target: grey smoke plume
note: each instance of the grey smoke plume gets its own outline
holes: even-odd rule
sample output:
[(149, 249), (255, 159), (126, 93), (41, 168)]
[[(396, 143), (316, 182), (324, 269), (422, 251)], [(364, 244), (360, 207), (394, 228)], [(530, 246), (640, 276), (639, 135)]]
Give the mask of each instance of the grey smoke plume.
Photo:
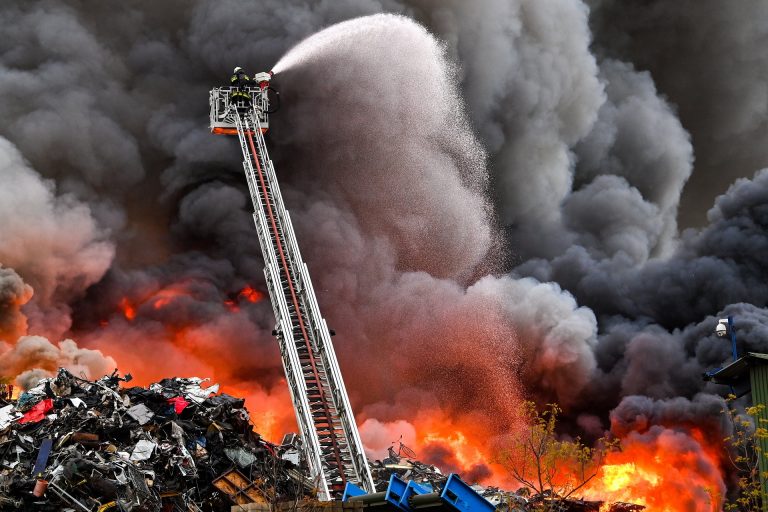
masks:
[[(677, 219), (693, 213), (694, 202), (679, 204), (689, 182), (706, 181), (736, 153), (744, 155), (727, 181), (762, 167), (761, 120), (745, 115), (751, 103), (760, 108), (760, 90), (726, 72), (732, 60), (691, 58), (706, 30), (678, 31), (677, 25), (692, 23), (678, 15), (666, 33), (690, 34), (647, 46), (642, 28), (679, 8), (658, 5), (645, 16), (629, 16), (637, 29), (612, 23), (621, 13), (617, 3), (571, 0), (407, 1), (217, 3), (213, 2), (84, 6), (74, 2), (6, 3), (0, 10), (5, 38), (0, 39), (0, 154), (4, 184), (0, 191), (0, 327), (6, 332), (75, 339), (147, 379), (183, 372), (211, 374), (273, 405), (285, 399), (269, 304), (245, 300), (239, 293), (247, 284), (264, 292), (259, 251), (236, 142), (207, 133), (207, 89), (226, 80), (233, 65), (265, 70), (282, 59), (275, 81), (285, 105), (273, 121), (269, 144), (325, 316), (340, 334), (335, 340), (353, 402), (362, 419), (393, 425), (433, 406), (453, 415), (480, 415), (500, 434), (514, 419), (513, 407), (521, 396), (564, 404), (571, 429), (597, 436), (638, 402), (664, 403), (664, 413), (648, 414), (650, 424), (683, 431), (693, 418), (717, 431), (713, 398), (721, 390), (700, 380), (701, 372), (726, 362), (730, 349), (710, 333), (718, 315), (735, 314), (742, 347), (760, 351), (768, 290), (764, 284), (767, 171), (739, 182), (717, 199), (704, 228), (678, 233)], [(754, 16), (729, 11), (722, 25), (711, 9), (692, 9), (728, 35), (724, 52), (757, 59), (760, 28), (748, 24), (743, 40), (732, 36)], [(729, 99), (714, 118), (702, 110), (722, 90)], [(623, 421), (641, 440), (651, 427)], [(146, 368), (141, 353), (159, 354), (154, 368)], [(693, 95), (691, 77), (712, 78)], [(674, 66), (683, 60), (700, 73), (691, 75)], [(685, 49), (667, 61), (667, 47)], [(720, 56), (714, 37), (705, 48)], [(285, 427), (291, 411), (274, 421)]]
[(31, 297), (33, 292), (31, 287), (25, 283), (17, 273), (12, 269), (4, 268), (0, 267), (0, 341), (15, 340), (27, 331), (27, 321), (25, 316), (21, 312), (21, 307), (28, 302)]
[[(53, 373), (59, 367), (65, 367), (77, 373), (97, 377), (114, 367), (114, 361), (97, 350), (81, 348), (69, 338), (55, 345), (41, 335), (58, 336), (71, 327), (69, 302), (83, 296), (87, 287), (101, 279), (112, 262), (114, 248), (105, 238), (105, 233), (97, 225), (88, 206), (68, 194), (57, 195), (53, 182), (42, 179), (23, 159), (16, 147), (7, 140), (0, 138), (0, 175), (3, 181), (0, 194), (0, 262), (12, 268), (0, 267), (0, 376), (16, 379), (23, 389), (34, 384), (35, 378)], [(25, 336), (30, 329), (40, 335)]]
[(494, 190), (502, 223), (510, 228), (511, 249), (517, 257), (525, 257), (530, 253), (556, 254), (570, 243), (570, 235), (562, 228), (563, 218), (559, 206), (572, 189), (573, 179), (571, 146), (586, 135), (597, 118), (597, 111), (604, 100), (604, 89), (597, 76), (597, 64), (589, 49), (590, 34), (587, 24), (588, 9), (580, 1), (552, 1), (492, 2), (484, 9), (466, 2), (452, 2), (426, 16), (446, 35), (464, 68), (464, 81), (469, 109), (478, 132), (490, 151), (494, 173)]
[[(336, 342), (346, 373), (354, 383), (372, 379), (383, 383), (364, 393), (378, 420), (394, 421), (410, 407), (403, 392), (411, 388), (432, 394), (437, 403), (450, 410), (489, 408), (504, 412), (498, 419), (508, 422), (512, 416), (520, 354), (524, 347), (531, 355), (525, 372), (544, 372), (547, 365), (562, 369), (562, 380), (545, 378), (542, 387), (564, 396), (579, 389), (594, 362), (586, 346), (594, 339), (594, 318), (554, 286), (489, 276), (467, 286), (462, 284), (495, 254), (481, 155), (467, 128), (440, 47), (422, 28), (403, 17), (377, 16), (334, 26), (294, 48), (277, 66), (283, 99), (291, 109), (291, 116), (274, 117), (273, 139), (279, 152), (291, 156), (277, 163), (299, 190), (289, 189), (286, 195), (305, 247), (311, 247), (310, 267), (323, 269), (315, 276), (322, 303), (335, 304), (328, 314), (331, 322), (353, 328)], [(392, 402), (391, 367), (388, 363), (379, 370), (352, 362), (356, 353), (395, 365), (399, 377), (397, 402)], [(521, 333), (529, 315), (538, 315), (542, 320), (532, 332)], [(541, 338), (547, 345), (540, 350), (533, 345)], [(485, 396), (486, 405), (477, 404), (477, 395)], [(575, 376), (566, 386), (567, 375)], [(408, 362), (399, 359), (408, 353)]]
[(76, 375), (91, 379), (98, 378), (111, 372), (115, 367), (115, 361), (110, 357), (105, 356), (101, 351), (81, 348), (72, 339), (65, 339), (55, 345), (48, 340), (40, 336), (22, 336), (11, 348), (5, 344), (0, 345), (0, 375), (7, 376), (16, 376), (16, 381), (24, 390), (34, 386), (40, 378), (54, 375), (59, 367), (65, 367)]
[(0, 190), (0, 240), (0, 262), (7, 267), (1, 290), (4, 296), (14, 295), (5, 299), (19, 306), (28, 302), (33, 288), (35, 300), (27, 305), (25, 313), (38, 333), (56, 336), (70, 328), (68, 303), (82, 295), (87, 287), (101, 279), (112, 262), (114, 247), (105, 238), (104, 230), (98, 227), (87, 204), (79, 201), (70, 194), (57, 195), (53, 182), (44, 180), (29, 167), (16, 147), (8, 140), (0, 138), (0, 173), (3, 179), (3, 186)]
[(764, 22), (768, 13), (768, 5), (758, 0), (724, 4), (713, 0), (676, 2), (592, 0), (588, 2), (593, 10), (591, 21), (596, 42), (596, 50), (601, 54), (631, 61), (640, 69), (650, 71), (659, 88), (678, 108), (680, 119), (692, 135), (696, 156), (696, 170), (682, 197), (680, 219), (683, 226), (706, 224), (705, 213), (714, 199), (737, 178), (746, 177), (768, 164), (764, 141), (768, 132), (768, 94), (765, 87), (768, 77), (765, 54), (760, 49), (768, 32), (768, 27)]
[[(610, 416), (612, 431), (622, 438), (634, 431), (644, 432), (654, 425), (667, 426), (677, 426), (684, 424), (700, 428), (704, 434), (712, 436), (711, 441), (718, 442), (724, 437), (732, 434), (733, 425), (720, 413), (724, 405), (723, 401), (711, 395), (700, 394), (694, 396), (692, 400), (679, 397), (663, 400), (654, 400), (646, 396), (629, 395), (624, 398), (616, 409), (612, 411)], [(700, 418), (706, 418), (710, 423), (702, 423)]]

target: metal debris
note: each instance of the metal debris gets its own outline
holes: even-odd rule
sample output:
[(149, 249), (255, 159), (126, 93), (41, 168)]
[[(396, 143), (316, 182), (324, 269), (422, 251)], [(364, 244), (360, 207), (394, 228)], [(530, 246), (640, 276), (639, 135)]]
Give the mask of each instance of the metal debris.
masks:
[(449, 477), (443, 474), (439, 468), (416, 460), (416, 454), (401, 442), (398, 450), (394, 451), (394, 446), (389, 448), (388, 457), (382, 460), (369, 461), (377, 492), (385, 490), (389, 484), (391, 475), (395, 475), (402, 480), (409, 480), (434, 487), (442, 487)]
[(46, 379), (8, 403), (0, 402), (0, 511), (166, 512), (208, 512), (229, 511), (232, 505), (313, 499), (313, 486), (291, 456), (283, 458), (284, 452), (295, 453), (295, 444), (283, 448), (267, 442), (254, 432), (242, 399), (218, 393), (218, 385), (203, 387), (206, 380), (195, 378), (169, 378), (146, 387), (121, 387), (131, 376), (120, 377), (116, 372), (95, 382), (81, 379), (62, 369), (54, 378)]

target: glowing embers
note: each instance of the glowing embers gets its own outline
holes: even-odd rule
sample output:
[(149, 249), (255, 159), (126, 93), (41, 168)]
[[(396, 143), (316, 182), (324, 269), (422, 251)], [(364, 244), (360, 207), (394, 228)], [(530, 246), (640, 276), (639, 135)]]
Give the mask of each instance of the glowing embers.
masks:
[[(189, 290), (182, 284), (175, 284), (164, 288), (140, 294), (134, 294), (121, 298), (118, 304), (118, 309), (123, 315), (125, 319), (131, 322), (135, 320), (141, 311), (146, 311), (145, 307), (154, 310), (160, 310), (170, 305), (180, 297), (190, 296)], [(108, 325), (108, 321), (102, 320), (100, 325), (104, 326)]]
[(127, 320), (132, 321), (136, 318), (136, 308), (127, 297), (121, 299), (118, 305), (124, 316)]
[(156, 310), (162, 309), (170, 304), (175, 300), (180, 297), (188, 295), (188, 291), (181, 287), (175, 287), (164, 288), (157, 292), (151, 300), (152, 307)]
[(239, 304), (244, 301), (248, 303), (257, 303), (265, 297), (264, 293), (256, 289), (249, 285), (247, 285), (237, 293), (230, 296), (230, 298), (224, 301), (225, 306), (232, 312), (238, 312), (240, 309)]
[[(188, 307), (193, 303), (200, 302), (207, 304), (221, 304), (228, 312), (239, 312), (243, 304), (254, 304), (265, 298), (265, 293), (248, 284), (238, 291), (227, 294), (222, 301), (220, 291), (209, 285), (202, 286), (193, 282), (182, 282), (151, 290), (146, 290), (140, 293), (134, 292), (121, 298), (116, 305), (117, 310), (125, 320), (132, 322), (141, 316), (149, 316), (157, 319), (157, 315), (168, 309), (169, 314), (173, 309), (182, 309)], [(103, 328), (108, 326), (112, 318), (100, 320), (100, 324)]]
[[(148, 309), (153, 310), (160, 310), (172, 304), (181, 297), (188, 297), (193, 295), (186, 283), (177, 283), (158, 289), (146, 291), (142, 293), (133, 293), (127, 296), (122, 297), (118, 303), (118, 309), (123, 315), (125, 319), (132, 322), (136, 319), (139, 313)], [(108, 325), (109, 321), (103, 320), (100, 322), (103, 327)]]

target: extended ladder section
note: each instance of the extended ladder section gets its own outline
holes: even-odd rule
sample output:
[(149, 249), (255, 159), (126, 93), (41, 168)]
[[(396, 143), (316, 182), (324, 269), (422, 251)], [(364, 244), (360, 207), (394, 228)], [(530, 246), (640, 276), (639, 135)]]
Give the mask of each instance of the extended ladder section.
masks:
[(356, 483), (372, 493), (375, 488), (332, 344), (328, 327), (321, 315), (306, 265), (301, 257), (289, 214), (285, 208), (263, 135), (266, 130), (265, 113), (259, 110), (266, 102), (266, 89), (262, 98), (246, 106), (228, 105), (226, 114), (234, 123), (244, 157), (244, 168), (255, 212), (253, 216), (265, 262), (265, 276), (276, 320), (276, 334), (302, 440), (302, 446), (311, 474), (317, 483), (319, 498), (325, 500), (340, 497), (347, 483)]

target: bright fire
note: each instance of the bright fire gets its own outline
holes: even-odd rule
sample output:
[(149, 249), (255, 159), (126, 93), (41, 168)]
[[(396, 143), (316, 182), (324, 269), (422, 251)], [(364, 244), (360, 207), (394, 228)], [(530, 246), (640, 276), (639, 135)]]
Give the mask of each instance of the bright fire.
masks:
[[(608, 454), (604, 464), (587, 486), (575, 492), (573, 498), (606, 502), (605, 510), (613, 503), (622, 502), (644, 505), (649, 512), (715, 512), (721, 509), (725, 488), (720, 468), (721, 456), (718, 449), (707, 446), (703, 435), (694, 430), (679, 431), (655, 425), (645, 432), (630, 432), (622, 441), (620, 450)], [(415, 451), (418, 459), (436, 465), (445, 471), (459, 472), (468, 481), (510, 489), (520, 487), (504, 468), (492, 462), (498, 452), (492, 445), (493, 433), (484, 431), (483, 423), (469, 418), (451, 417), (438, 410), (430, 410), (409, 421), (380, 422), (370, 418), (361, 425), (361, 436), (372, 457), (381, 458), (386, 457), (386, 448), (394, 443), (396, 450), (398, 438)]]
[(422, 445), (438, 444), (448, 447), (456, 460), (462, 468), (471, 468), (488, 460), (477, 446), (473, 445), (461, 431), (456, 431), (444, 436), (434, 432), (428, 432), (421, 440)]
[[(430, 409), (417, 412), (414, 418), (408, 420), (402, 419), (389, 422), (381, 422), (374, 418), (368, 418), (361, 425), (361, 436), (370, 457), (377, 459), (382, 459), (387, 456), (387, 448), (393, 446), (397, 453), (399, 446), (398, 440), (415, 452), (417, 460), (438, 466), (444, 473), (457, 472), (467, 481), (509, 488), (516, 487), (509, 477), (505, 469), (498, 464), (493, 463), (495, 452), (490, 441), (494, 436), (493, 429), (487, 421), (480, 421), (474, 414), (462, 415), (452, 415), (438, 409)], [(409, 459), (407, 454), (400, 455)]]
[(606, 462), (584, 492), (589, 498), (609, 502), (628, 502), (646, 506), (650, 512), (714, 512), (720, 510), (721, 503), (725, 488), (720, 471), (720, 458), (717, 452), (703, 444), (700, 436), (656, 426), (644, 433), (631, 432), (622, 442), (622, 450), (608, 454)]
[[(147, 385), (169, 376), (188, 377), (192, 376), (207, 377), (221, 384), (221, 391), (246, 399), (258, 432), (268, 439), (279, 441), (284, 433), (296, 430), (294, 415), (287, 386), (273, 369), (280, 368), (279, 351), (270, 334), (261, 331), (246, 315), (238, 314), (241, 306), (258, 302), (264, 298), (265, 294), (249, 284), (221, 299), (221, 312), (210, 307), (210, 294), (218, 291), (190, 279), (159, 287), (135, 290), (118, 301), (113, 315), (98, 322), (100, 330), (76, 334), (84, 345), (96, 346), (116, 360), (120, 369), (132, 372), (136, 385)], [(269, 336), (270, 343), (256, 343), (257, 337)], [(113, 321), (118, 316), (131, 322)], [(265, 378), (260, 372), (270, 373), (271, 378)], [(150, 355), (152, 364), (146, 364)]]

